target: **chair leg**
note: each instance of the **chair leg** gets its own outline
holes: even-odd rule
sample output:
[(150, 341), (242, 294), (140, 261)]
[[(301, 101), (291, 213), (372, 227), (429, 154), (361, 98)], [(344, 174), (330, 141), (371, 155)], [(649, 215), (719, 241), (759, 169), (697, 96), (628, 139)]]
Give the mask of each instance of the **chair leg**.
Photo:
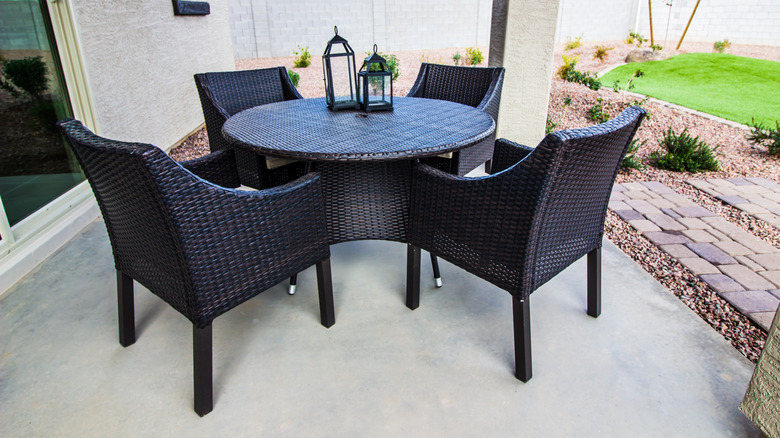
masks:
[(330, 259), (328, 258), (316, 264), (321, 320), (321, 324), (327, 328), (331, 327), (335, 322), (335, 315), (332, 282)]
[(136, 339), (134, 316), (134, 286), (133, 279), (119, 270), (117, 270), (117, 284), (118, 316), (119, 342), (123, 347), (127, 347), (135, 343)]
[(406, 305), (409, 309), (414, 310), (419, 307), (420, 293), (420, 275), (421, 249), (410, 244), (407, 244), (407, 270), (406, 293)]
[(587, 295), (587, 312), (589, 316), (596, 317), (600, 316), (601, 310), (601, 248), (597, 248), (588, 253), (587, 258)]
[(295, 274), (290, 277), (290, 282), (288, 290), (288, 294), (290, 295), (294, 295), (296, 291), (297, 285), (297, 274)]
[(515, 352), (516, 378), (526, 383), (532, 376), (531, 336), (530, 329), (530, 310), (529, 297), (524, 300), (513, 297), (513, 310), (514, 342)]
[(430, 255), (433, 272), (434, 280), (436, 288), (441, 288), (443, 284), (442, 281), (437, 257), (431, 253)]
[(485, 173), (490, 174), (491, 174), (492, 166), (492, 159), (485, 162)]
[(198, 328), (193, 324), (193, 348), (194, 392), (194, 409), (197, 414), (202, 417), (213, 410), (213, 388), (212, 365), (212, 326), (211, 324), (204, 328)]

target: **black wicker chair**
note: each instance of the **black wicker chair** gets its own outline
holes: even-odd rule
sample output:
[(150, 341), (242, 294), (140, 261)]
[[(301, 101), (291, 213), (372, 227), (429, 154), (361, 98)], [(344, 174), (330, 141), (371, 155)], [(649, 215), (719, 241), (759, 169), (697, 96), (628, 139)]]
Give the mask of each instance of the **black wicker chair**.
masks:
[(631, 107), (609, 122), (592, 127), (561, 131), (550, 134), (534, 149), (502, 139), (496, 141), (492, 175), (479, 178), (464, 178), (442, 172), (425, 165), (418, 165), (413, 172), (408, 255), (407, 306), (411, 309), (419, 307), (420, 247), (511, 293), (513, 301), (516, 377), (525, 382), (531, 378), (530, 316), (529, 295), (583, 255), (588, 254), (588, 314), (596, 318), (601, 312), (601, 246), (607, 205), (620, 162), (645, 113), (640, 107)]
[(329, 328), (335, 321), (328, 246), (320, 178), (315, 172), (287, 185), (261, 191), (241, 191), (222, 187), (237, 187), (239, 183), (232, 149), (224, 150), (179, 165), (161, 150), (149, 144), (119, 142), (102, 138), (87, 130), (79, 121), (68, 119), (57, 122), (85, 172), (99, 204), (111, 242), (117, 273), (120, 345), (127, 347), (135, 342), (133, 279), (139, 282), (191, 321), (193, 325), (194, 365), (194, 409), (201, 417), (212, 410), (212, 321), (218, 316), (292, 275), (316, 263), (322, 324)]
[[(407, 95), (409, 97), (418, 97), (450, 101), (467, 105), (483, 110), (497, 121), (505, 68), (499, 67), (480, 68), (472, 67), (462, 67), (423, 63), (413, 86)], [(444, 171), (462, 176), (484, 163), (489, 173), (490, 161), (493, 154), (493, 146), (495, 139), (495, 133), (475, 146), (441, 156), (423, 159), (422, 162)]]
[[(239, 71), (217, 72), (195, 74), (194, 78), (202, 106), (211, 152), (232, 147), (222, 135), (222, 126), (229, 117), (239, 112), (256, 106), (283, 101), (303, 98), (289, 79), (286, 68), (282, 66), (264, 69)], [(305, 171), (305, 163), (275, 158), (269, 158), (244, 149), (236, 148), (236, 155), (238, 170), (241, 183), (247, 186), (259, 189), (285, 184), (303, 175)]]

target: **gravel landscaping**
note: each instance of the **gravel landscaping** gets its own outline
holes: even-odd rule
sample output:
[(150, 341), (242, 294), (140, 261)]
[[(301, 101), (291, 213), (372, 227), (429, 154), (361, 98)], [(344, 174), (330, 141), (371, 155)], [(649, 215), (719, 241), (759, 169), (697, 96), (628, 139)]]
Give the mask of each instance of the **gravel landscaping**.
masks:
[[(628, 92), (615, 93), (608, 84), (598, 91), (554, 77), (552, 82), (548, 114), (557, 129), (575, 128), (596, 124), (588, 118), (588, 111), (600, 97), (606, 112), (613, 117), (625, 108), (639, 101), (650, 115), (636, 134), (638, 139), (648, 141), (636, 155), (644, 161), (658, 146), (658, 141), (671, 126), (678, 134), (685, 128), (692, 136), (698, 136), (712, 146), (718, 146), (717, 155), (722, 170), (703, 174), (679, 173), (660, 170), (650, 166), (643, 170), (632, 170), (618, 174), (618, 182), (658, 181), (694, 202), (717, 214), (776, 247), (780, 247), (780, 230), (687, 184), (685, 180), (707, 178), (763, 177), (780, 183), (780, 159), (769, 155), (766, 149), (747, 142), (745, 129), (681, 110), (652, 100), (645, 101)], [(606, 236), (726, 338), (752, 362), (757, 361), (767, 334), (724, 300), (686, 268), (659, 249), (616, 215), (609, 211), (605, 229)], [(580, 48), (564, 52), (562, 44), (555, 52), (555, 70), (562, 64), (561, 54), (581, 56), (576, 68), (580, 71), (604, 71), (620, 63), (634, 47), (614, 40), (613, 42), (584, 43)], [(452, 53), (465, 54), (465, 48), (394, 53), (399, 58), (401, 75), (394, 84), (394, 96), (406, 95), (414, 81), (421, 61), (452, 63)], [(318, 50), (312, 50), (314, 63), (306, 69), (294, 69), (302, 76), (298, 88), (304, 97), (323, 96), (324, 90)], [(194, 134), (170, 154), (178, 160), (200, 156), (208, 152), (207, 138), (203, 130)], [(727, 52), (735, 55), (761, 58), (780, 62), (780, 51), (771, 46), (747, 46), (735, 44)], [(293, 57), (237, 60), (236, 69), (250, 69), (284, 65), (291, 70)], [(664, 50), (672, 54), (687, 52), (712, 52), (712, 43), (684, 43), (684, 51)], [(595, 45), (614, 47), (605, 63), (592, 58)], [(487, 49), (482, 47), (485, 58), (487, 63)]]

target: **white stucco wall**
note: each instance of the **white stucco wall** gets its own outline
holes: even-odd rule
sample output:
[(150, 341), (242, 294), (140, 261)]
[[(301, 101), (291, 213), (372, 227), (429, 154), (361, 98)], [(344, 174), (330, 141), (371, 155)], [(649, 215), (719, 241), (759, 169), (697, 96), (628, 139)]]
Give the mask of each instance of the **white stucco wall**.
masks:
[[(565, 42), (569, 39), (580, 37), (584, 40), (591, 41), (600, 41), (621, 40), (626, 37), (629, 29), (634, 29), (636, 25), (637, 9), (642, 1), (646, 8), (647, 0), (560, 0), (558, 20), (558, 28), (556, 36), (556, 42)], [(662, 0), (658, 0), (658, 4), (664, 2)]]
[(130, 2), (120, 2), (109, 0), (72, 0), (90, 94), (95, 108), (98, 134), (111, 138), (151, 143), (167, 149), (203, 122), (203, 116), (192, 75), (199, 72), (234, 70), (234, 60), (230, 36), (227, 0), (210, 0), (211, 14), (206, 16), (174, 16), (171, 2), (145, 0)]

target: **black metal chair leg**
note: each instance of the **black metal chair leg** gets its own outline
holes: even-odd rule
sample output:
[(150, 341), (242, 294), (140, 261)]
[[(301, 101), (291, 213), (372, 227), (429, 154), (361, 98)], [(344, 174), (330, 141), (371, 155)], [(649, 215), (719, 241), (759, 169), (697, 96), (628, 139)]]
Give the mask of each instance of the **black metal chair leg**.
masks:
[(290, 284), (288, 290), (288, 294), (290, 295), (294, 295), (296, 291), (297, 285), (297, 274), (295, 274), (290, 277)]
[(433, 272), (435, 286), (439, 289), (443, 285), (439, 268), (438, 261), (437, 257), (431, 253), (430, 255)]
[(491, 174), (492, 166), (492, 159), (485, 162), (485, 173), (490, 174)]
[(193, 325), (193, 342), (194, 398), (194, 409), (197, 414), (202, 417), (213, 410), (213, 388), (212, 365), (212, 324), (200, 329)]
[(321, 318), (321, 324), (327, 328), (331, 327), (335, 322), (335, 315), (332, 282), (330, 259), (328, 258), (316, 264), (320, 308)]
[(409, 309), (414, 310), (419, 307), (420, 295), (420, 271), (421, 249), (410, 244), (407, 247), (407, 270), (406, 293), (406, 305)]
[(601, 248), (597, 248), (588, 253), (587, 258), (587, 287), (588, 291), (587, 306), (587, 312), (589, 316), (596, 317), (600, 316), (601, 310)]
[(123, 347), (127, 347), (135, 343), (136, 340), (134, 314), (134, 286), (133, 279), (119, 270), (117, 270), (117, 284), (118, 316), (119, 342)]
[(529, 297), (524, 300), (513, 297), (513, 310), (514, 342), (515, 352), (516, 378), (526, 383), (532, 376), (531, 336), (530, 329), (530, 310)]

